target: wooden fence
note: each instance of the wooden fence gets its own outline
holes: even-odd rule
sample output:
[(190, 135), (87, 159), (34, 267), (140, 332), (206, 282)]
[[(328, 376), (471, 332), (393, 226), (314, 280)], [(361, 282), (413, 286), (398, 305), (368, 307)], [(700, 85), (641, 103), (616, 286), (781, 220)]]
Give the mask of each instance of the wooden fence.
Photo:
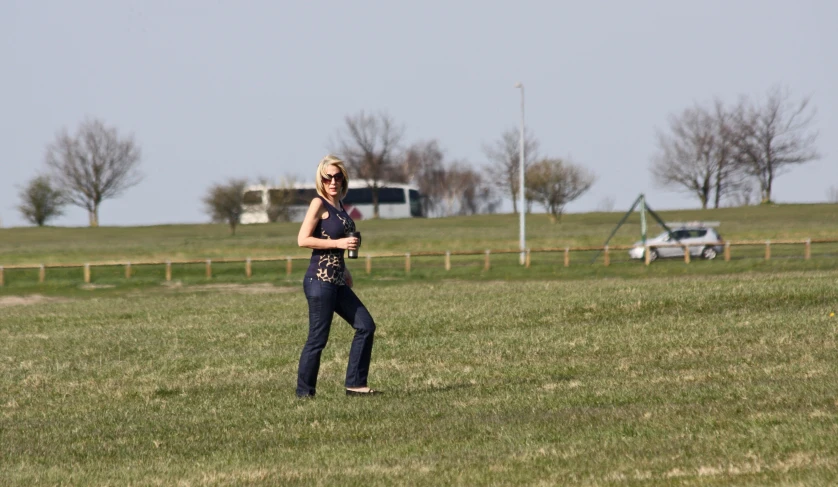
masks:
[[(39, 283), (44, 283), (47, 277), (47, 269), (70, 268), (81, 268), (84, 283), (91, 283), (91, 268), (123, 266), (125, 279), (131, 279), (134, 266), (165, 265), (165, 281), (172, 281), (172, 264), (205, 264), (205, 277), (209, 280), (213, 276), (212, 263), (239, 263), (244, 265), (244, 276), (251, 279), (253, 262), (286, 262), (286, 275), (292, 275), (294, 261), (310, 261), (310, 256), (287, 256), (237, 259), (205, 259), (150, 261), (116, 261), (76, 264), (0, 265), (0, 287), (5, 285), (5, 271), (15, 269), (37, 269)], [(519, 250), (449, 251), (442, 252), (386, 253), (365, 256), (365, 272), (371, 275), (373, 268), (373, 260), (392, 259), (404, 259), (404, 273), (411, 273), (411, 259), (417, 257), (442, 257), (445, 270), (451, 271), (451, 256), (483, 256), (483, 270), (491, 269), (491, 255), (508, 254), (522, 254), (521, 259), (524, 267), (529, 268), (531, 264), (531, 254), (536, 253), (563, 253), (563, 263), (565, 267), (571, 266), (573, 253), (592, 252), (601, 252), (603, 266), (611, 265), (611, 253), (615, 251), (628, 251), (635, 246), (605, 246), (603, 247), (567, 247), (527, 249), (523, 252)], [(813, 244), (831, 244), (838, 243), (838, 239), (799, 240), (731, 241), (719, 242), (710, 245), (723, 247), (723, 259), (729, 262), (731, 258), (731, 247), (757, 246), (764, 247), (764, 260), (770, 260), (772, 246), (783, 245), (802, 245), (802, 259), (809, 260), (812, 254), (811, 249)], [(683, 261), (689, 265), (692, 256), (684, 244), (655, 244), (654, 248), (671, 247), (684, 247)], [(648, 245), (644, 254), (646, 265), (650, 265)], [(592, 263), (586, 259), (578, 261), (582, 264)]]

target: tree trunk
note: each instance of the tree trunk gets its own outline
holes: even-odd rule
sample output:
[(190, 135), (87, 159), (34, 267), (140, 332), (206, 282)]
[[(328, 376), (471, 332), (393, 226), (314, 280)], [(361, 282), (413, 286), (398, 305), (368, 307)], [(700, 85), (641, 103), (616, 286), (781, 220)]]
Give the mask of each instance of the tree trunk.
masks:
[(771, 184), (770, 177), (766, 178), (761, 178), (760, 181), (761, 203), (764, 204), (770, 203), (771, 199)]
[(765, 192), (764, 203), (771, 203), (771, 196), (772, 190), (773, 176), (770, 172), (769, 175), (767, 179), (767, 182)]
[(89, 226), (92, 227), (97, 227), (99, 226), (98, 215), (98, 206), (96, 206), (91, 210), (89, 210)]

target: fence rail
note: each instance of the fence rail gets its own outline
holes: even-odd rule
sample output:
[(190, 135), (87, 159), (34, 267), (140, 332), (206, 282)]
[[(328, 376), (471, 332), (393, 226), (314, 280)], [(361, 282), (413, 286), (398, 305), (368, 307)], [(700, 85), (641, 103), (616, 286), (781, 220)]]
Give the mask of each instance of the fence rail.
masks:
[[(292, 275), (294, 261), (309, 261), (310, 256), (280, 256), (275, 257), (220, 258), (216, 259), (148, 260), (132, 260), (77, 263), (31, 264), (0, 265), (0, 287), (5, 286), (5, 270), (38, 270), (38, 279), (40, 283), (45, 283), (48, 269), (82, 268), (84, 282), (89, 283), (91, 279), (91, 268), (125, 266), (125, 279), (131, 279), (134, 266), (165, 266), (165, 280), (172, 281), (172, 265), (204, 264), (206, 278), (212, 278), (212, 264), (244, 264), (244, 272), (247, 279), (252, 277), (252, 263), (257, 262), (286, 262), (286, 275)], [(522, 261), (526, 268), (531, 267), (531, 253), (563, 253), (563, 266), (570, 267), (572, 260), (570, 254), (584, 252), (601, 252), (603, 266), (611, 265), (611, 252), (616, 251), (627, 251), (635, 247), (634, 245), (617, 245), (613, 246), (555, 247), (533, 248), (522, 251), (518, 249), (494, 249), (463, 251), (423, 251), (417, 252), (369, 254), (364, 257), (366, 274), (371, 274), (373, 269), (373, 259), (387, 259), (404, 258), (404, 273), (411, 273), (411, 259), (423, 257), (443, 257), (445, 271), (451, 271), (451, 256), (483, 256), (483, 270), (491, 269), (491, 255), (524, 254)], [(724, 247), (723, 259), (729, 262), (731, 258), (731, 247), (764, 246), (764, 260), (771, 260), (771, 246), (803, 245), (802, 257), (807, 261), (812, 257), (811, 249), (813, 244), (838, 244), (838, 239), (816, 239), (794, 240), (761, 240), (725, 241), (706, 243), (690, 246), (678, 243), (647, 245), (644, 252), (645, 265), (651, 265), (649, 248), (676, 247), (684, 247), (683, 261), (688, 264), (692, 261), (688, 248), (715, 246)]]

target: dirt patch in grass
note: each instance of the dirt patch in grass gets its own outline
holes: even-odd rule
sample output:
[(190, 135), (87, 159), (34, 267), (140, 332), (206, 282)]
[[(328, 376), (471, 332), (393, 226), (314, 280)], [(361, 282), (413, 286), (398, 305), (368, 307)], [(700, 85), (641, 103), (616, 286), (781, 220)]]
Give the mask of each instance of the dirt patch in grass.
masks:
[(32, 295), (22, 296), (0, 296), (0, 308), (13, 306), (32, 305), (45, 303), (66, 302), (71, 301), (65, 298), (49, 297), (37, 294)]
[(285, 286), (279, 287), (269, 283), (249, 284), (251, 285), (229, 283), (225, 284), (211, 284), (192, 286), (186, 286), (179, 288), (188, 291), (205, 291), (230, 292), (244, 294), (275, 294), (293, 292), (301, 290), (297, 287)]
[(115, 288), (116, 286), (112, 284), (83, 284), (79, 286), (80, 289), (87, 290), (106, 289)]

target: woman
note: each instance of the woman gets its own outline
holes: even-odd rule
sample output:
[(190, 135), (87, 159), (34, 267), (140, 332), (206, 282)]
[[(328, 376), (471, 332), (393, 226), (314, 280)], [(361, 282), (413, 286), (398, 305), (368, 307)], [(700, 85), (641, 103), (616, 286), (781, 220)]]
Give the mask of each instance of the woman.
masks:
[(347, 233), (355, 231), (355, 223), (344, 210), (341, 200), (348, 191), (348, 176), (342, 160), (329, 154), (319, 162), (316, 175), (317, 197), (313, 199), (305, 216), (298, 235), (298, 246), (313, 249), (310, 264), (304, 278), (304, 291), (309, 305), (309, 334), (300, 358), (296, 393), (298, 397), (314, 397), (316, 390), (316, 384), (322, 350), (326, 346), (334, 312), (346, 320), (356, 331), (351, 345), (345, 383), (346, 395), (371, 395), (379, 392), (368, 387), (367, 381), (375, 328), (372, 317), (352, 290), (352, 277), (344, 262), (344, 250), (359, 248), (359, 239), (355, 237), (345, 237)]

